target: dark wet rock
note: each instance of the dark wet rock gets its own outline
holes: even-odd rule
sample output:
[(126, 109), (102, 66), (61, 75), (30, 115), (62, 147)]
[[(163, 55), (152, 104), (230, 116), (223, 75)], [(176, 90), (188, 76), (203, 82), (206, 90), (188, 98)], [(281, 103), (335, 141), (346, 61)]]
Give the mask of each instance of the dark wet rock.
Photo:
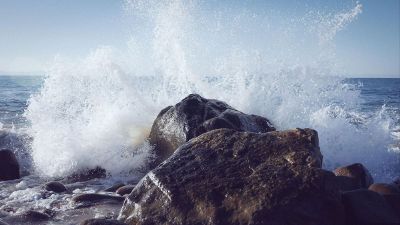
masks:
[(360, 225), (369, 224), (400, 224), (400, 219), (393, 209), (387, 202), (382, 195), (375, 192), (364, 189), (357, 190), (343, 193), (342, 198), (346, 211), (346, 216), (347, 224), (362, 224)]
[(57, 193), (61, 193), (67, 191), (66, 187), (61, 183), (56, 181), (51, 181), (53, 182), (49, 182), (45, 184), (43, 188), (48, 191), (51, 191)]
[(116, 204), (122, 203), (125, 199), (125, 198), (120, 196), (116, 196), (101, 194), (90, 193), (88, 194), (80, 194), (76, 196), (75, 196), (71, 199), (74, 204), (85, 207), (95, 205), (93, 204), (100, 203)]
[(269, 120), (261, 116), (244, 114), (228, 105), (224, 102), (216, 100), (204, 98), (196, 94), (191, 94), (180, 102), (173, 106), (170, 106), (162, 110), (154, 121), (149, 138), (150, 144), (154, 145), (155, 159), (151, 166), (153, 168), (168, 157), (180, 146), (187, 141), (204, 133), (213, 130), (221, 128), (227, 128), (239, 131), (247, 131), (261, 133), (275, 130)]
[(1, 149), (0, 152), (0, 181), (11, 180), (18, 179), (20, 178), (19, 165), (19, 164), (14, 154), (11, 150), (5, 149)]
[(126, 225), (126, 224), (122, 222), (117, 220), (103, 219), (89, 219), (84, 221), (79, 225)]
[(103, 191), (109, 192), (113, 192), (117, 191), (120, 187), (122, 187), (126, 185), (122, 183), (117, 183), (108, 188)]
[(3, 130), (0, 130), (0, 149), (12, 149), (15, 154), (15, 155), (19, 162), (19, 167), (20, 175), (22, 176), (26, 176), (30, 174), (32, 166), (32, 158), (29, 150), (28, 143), (31, 143), (32, 139), (28, 134), (26, 134), (19, 132), (15, 132), (8, 130)]
[(375, 183), (371, 185), (370, 185), (368, 189), (372, 191), (374, 191), (380, 194), (386, 195), (391, 194), (400, 194), (400, 189), (396, 186), (393, 184), (379, 183)]
[(97, 167), (93, 169), (89, 169), (73, 174), (65, 179), (69, 182), (77, 182), (86, 181), (98, 178), (104, 178), (108, 175), (107, 174), (106, 170), (100, 167)]
[(118, 194), (122, 196), (127, 195), (125, 194), (130, 194), (133, 189), (134, 189), (135, 185), (127, 185), (119, 188), (118, 189), (116, 192)]
[(262, 133), (238, 132), (227, 128), (211, 131), (191, 140), (177, 149), (173, 155), (145, 176), (126, 199), (120, 213), (119, 219), (130, 225), (137, 224), (229, 224), (233, 225), (246, 224), (250, 225), (261, 224), (322, 224), (327, 225), (344, 223), (344, 211), (340, 198), (340, 194), (334, 183), (335, 175), (331, 172), (320, 169), (322, 161), (322, 156), (319, 150), (317, 132), (310, 129), (298, 129), (289, 131)]
[(368, 188), (374, 182), (372, 177), (369, 172), (363, 165), (359, 163), (354, 163), (356, 164), (353, 164), (335, 169), (334, 172), (336, 176), (342, 176), (354, 178), (359, 186), (362, 188)]
[(363, 188), (360, 183), (359, 180), (356, 179), (351, 177), (341, 176), (336, 176), (335, 181), (336, 179), (336, 184), (338, 187), (340, 191), (350, 191), (359, 189)]
[(395, 211), (396, 215), (400, 216), (400, 194), (391, 194), (387, 195), (383, 195), (383, 196), (388, 204), (392, 207), (393, 210)]
[(45, 213), (32, 210), (29, 210), (24, 212), (19, 216), (25, 220), (30, 221), (40, 221), (47, 220), (51, 218), (50, 215), (49, 215)]

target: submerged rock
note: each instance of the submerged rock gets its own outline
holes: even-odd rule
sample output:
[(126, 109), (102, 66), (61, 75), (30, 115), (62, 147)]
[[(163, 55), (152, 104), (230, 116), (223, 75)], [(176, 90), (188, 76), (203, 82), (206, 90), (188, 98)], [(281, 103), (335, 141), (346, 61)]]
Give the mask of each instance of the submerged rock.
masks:
[(229, 224), (233, 225), (246, 224), (269, 224), (273, 225), (284, 224), (344, 224), (344, 210), (340, 200), (340, 194), (333, 184), (335, 175), (331, 172), (320, 169), (322, 161), (322, 156), (319, 149), (317, 132), (310, 129), (299, 129), (280, 132), (259, 133), (241, 132), (228, 129), (221, 129), (211, 131), (191, 140), (177, 149), (173, 155), (145, 176), (126, 199), (119, 215), (119, 219), (130, 225), (147, 224), (210, 224)]
[(101, 194), (90, 193), (88, 194), (80, 194), (72, 198), (71, 201), (75, 204), (82, 207), (86, 207), (91, 206), (97, 203), (109, 203), (113, 204), (118, 203), (122, 203), (125, 199), (125, 198), (120, 196), (116, 196)]
[(381, 195), (375, 192), (364, 189), (357, 190), (344, 193), (342, 197), (344, 205), (345, 205), (346, 213), (347, 224), (374, 224), (378, 225), (383, 224), (399, 224), (400, 222), (398, 215), (393, 209)]
[(353, 179), (354, 179), (355, 184), (359, 186), (361, 188), (368, 188), (374, 182), (372, 177), (369, 172), (363, 165), (359, 163), (354, 163), (356, 164), (353, 164), (335, 169), (334, 172), (336, 176), (342, 176), (349, 177)]
[(51, 218), (48, 214), (32, 210), (27, 210), (29, 211), (24, 212), (20, 215), (21, 217), (22, 218), (28, 221), (40, 221), (47, 220)]
[(122, 187), (121, 187), (115, 192), (118, 194), (122, 196), (127, 195), (125, 194), (130, 194), (133, 189), (134, 189), (135, 185), (127, 185)]
[(117, 220), (103, 219), (89, 219), (84, 221), (79, 225), (126, 225), (126, 224), (122, 222)]
[(53, 182), (49, 182), (44, 185), (44, 189), (48, 191), (52, 191), (56, 193), (61, 193), (67, 191), (66, 187), (61, 183), (56, 181), (51, 181)]
[(155, 147), (154, 150), (156, 158), (150, 167), (154, 167), (170, 156), (179, 146), (191, 139), (209, 131), (221, 128), (227, 128), (239, 131), (245, 131), (261, 133), (275, 130), (269, 120), (261, 116), (244, 114), (221, 101), (204, 98), (196, 94), (191, 94), (175, 105), (167, 107), (160, 112), (153, 124), (149, 138), (150, 143)]
[(0, 152), (0, 181), (10, 180), (19, 179), (20, 177), (19, 164), (14, 154), (11, 150), (5, 149), (1, 149)]

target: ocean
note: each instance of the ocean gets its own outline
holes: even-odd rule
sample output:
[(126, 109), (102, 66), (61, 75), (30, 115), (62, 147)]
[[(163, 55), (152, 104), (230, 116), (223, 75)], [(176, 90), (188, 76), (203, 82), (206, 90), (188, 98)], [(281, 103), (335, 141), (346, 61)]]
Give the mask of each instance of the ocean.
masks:
[[(22, 163), (25, 174), (35, 168), (37, 174), (49, 176), (61, 176), (81, 169), (95, 167), (98, 160), (102, 161), (105, 166), (109, 160), (111, 168), (116, 167), (108, 151), (101, 151), (97, 145), (91, 145), (93, 152), (87, 148), (86, 143), (90, 146), (91, 142), (99, 142), (95, 136), (88, 136), (85, 143), (74, 135), (83, 128), (87, 133), (91, 128), (95, 134), (100, 129), (104, 129), (104, 124), (114, 123), (114, 121), (107, 121), (107, 117), (98, 117), (98, 113), (105, 116), (104, 111), (109, 109), (99, 108), (97, 113), (93, 106), (81, 105), (91, 97), (86, 93), (74, 96), (77, 92), (71, 93), (67, 90), (63, 90), (64, 96), (56, 102), (46, 101), (40, 103), (42, 107), (52, 107), (46, 104), (59, 104), (54, 112), (50, 111), (46, 112), (40, 111), (39, 115), (32, 116), (32, 108), (48, 89), (45, 84), (45, 78), (40, 76), (0, 76), (0, 148), (7, 148), (14, 149), (19, 156), (23, 157)], [(312, 99), (317, 102), (322, 101), (325, 103), (309, 109), (306, 114), (285, 117), (285, 121), (278, 121), (282, 116), (271, 113), (260, 114), (269, 118), (281, 129), (296, 127), (310, 127), (316, 129), (320, 134), (321, 149), (325, 156), (325, 167), (330, 169), (354, 160), (370, 166), (377, 179), (386, 180), (394, 177), (399, 169), (400, 111), (400, 79), (392, 78), (351, 78), (337, 80), (342, 86), (341, 91), (345, 94), (342, 102), (337, 98), (330, 100), (333, 102), (325, 102), (330, 99), (323, 96), (318, 99)], [(51, 121), (57, 123), (38, 128), (46, 135), (56, 134), (60, 130), (59, 135), (64, 135), (63, 140), (70, 139), (74, 141), (76, 152), (68, 149), (70, 142), (66, 142), (66, 146), (60, 145), (57, 153), (57, 145), (50, 146), (54, 143), (40, 142), (41, 146), (34, 146), (38, 134), (34, 132), (36, 119), (41, 123)], [(134, 132), (142, 132), (140, 140), (146, 136), (152, 121), (157, 114), (157, 110), (149, 109), (149, 116), (136, 125), (142, 127)], [(122, 138), (116, 139), (122, 143), (113, 143), (106, 148), (121, 148), (125, 151), (134, 151), (131, 147), (140, 144), (127, 142), (123, 138), (129, 139), (122, 130), (116, 130)], [(104, 102), (96, 98), (96, 103), (105, 104), (100, 107), (111, 107), (110, 113), (120, 114), (124, 121), (135, 124), (137, 120), (125, 119), (130, 112), (113, 110), (106, 97)], [(49, 154), (56, 154), (45, 160), (56, 160), (41, 167), (42, 159), (35, 161), (35, 150), (39, 153), (42, 158)], [(363, 146), (353, 152), (349, 152), (349, 148), (354, 148), (353, 143), (365, 142), (370, 148)], [(69, 153), (69, 160), (59, 162), (61, 166), (56, 164), (57, 156)], [(398, 159), (378, 163), (370, 161), (377, 158), (383, 160), (390, 156)], [(281, 100), (278, 104), (287, 110), (294, 106), (288, 106)], [(105, 95), (95, 89), (93, 93), (89, 86), (90, 95)], [(121, 164), (130, 168), (132, 158), (127, 157), (129, 162)], [(123, 169), (119, 168), (113, 171), (118, 175), (124, 173)], [(78, 160), (85, 157), (93, 161), (82, 163)], [(81, 126), (91, 120), (93, 128), (88, 125)], [(334, 139), (322, 135), (337, 135)], [(342, 133), (354, 137), (345, 137), (338, 135)], [(68, 106), (73, 110), (72, 115), (68, 113)], [(122, 105), (125, 96), (119, 96)], [(135, 111), (134, 105), (126, 109)], [(132, 104), (127, 97), (126, 105)], [(119, 118), (115, 118), (115, 123), (120, 123)], [(46, 82), (53, 85), (50, 78)], [(135, 160), (145, 160), (136, 156)], [(339, 157), (347, 147), (346, 153)], [(293, 123), (287, 124), (286, 118)], [(350, 101), (352, 107), (347, 107)], [(110, 95), (115, 94), (111, 89)], [(48, 170), (43, 174), (43, 169)], [(49, 170), (54, 170), (51, 175)], [(379, 167), (385, 164), (385, 168)], [(247, 110), (238, 108), (245, 112)], [(324, 120), (322, 124), (319, 119)], [(97, 157), (94, 161), (93, 155)]]

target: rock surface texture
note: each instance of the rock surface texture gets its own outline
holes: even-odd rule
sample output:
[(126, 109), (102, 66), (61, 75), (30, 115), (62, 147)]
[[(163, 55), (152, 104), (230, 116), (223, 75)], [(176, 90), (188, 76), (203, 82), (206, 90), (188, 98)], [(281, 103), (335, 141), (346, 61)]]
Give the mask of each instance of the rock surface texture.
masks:
[(247, 131), (251, 132), (262, 133), (275, 130), (269, 120), (261, 116), (245, 114), (233, 108), (227, 104), (221, 101), (211, 99), (207, 99), (195, 94), (191, 94), (176, 105), (167, 107), (160, 112), (153, 124), (149, 138), (150, 144), (154, 145), (155, 160), (150, 167), (153, 168), (167, 158), (180, 146), (191, 139), (209, 131), (221, 128), (227, 128), (239, 131)]
[(322, 156), (319, 149), (317, 132), (310, 129), (299, 129), (279, 132), (275, 131), (266, 133), (239, 132), (231, 129), (218, 129), (199, 136), (182, 145), (173, 155), (145, 176), (126, 199), (119, 215), (119, 219), (130, 225), (137, 224), (190, 224), (195, 225), (206, 224), (233, 225), (246, 224), (251, 225), (260, 224), (278, 225), (287, 224), (309, 224), (320, 225), (343, 224), (345, 218), (343, 206), (340, 199), (340, 194), (334, 183), (334, 173), (320, 169), (322, 162)]
[(11, 150), (5, 149), (1, 149), (0, 152), (0, 181), (10, 180), (19, 179), (20, 177), (19, 164), (14, 154)]

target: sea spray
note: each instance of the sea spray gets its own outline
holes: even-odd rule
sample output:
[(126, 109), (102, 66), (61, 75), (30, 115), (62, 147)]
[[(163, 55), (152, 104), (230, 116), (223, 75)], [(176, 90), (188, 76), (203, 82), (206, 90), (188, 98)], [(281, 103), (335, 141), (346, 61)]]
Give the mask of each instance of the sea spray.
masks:
[(85, 60), (68, 65), (63, 61), (57, 61), (49, 71), (41, 92), (31, 98), (26, 116), (32, 124), (30, 132), (33, 137), (32, 156), (37, 169), (45, 175), (59, 176), (100, 165), (113, 174), (130, 171), (143, 165), (152, 147), (143, 139), (160, 109), (179, 101), (190, 93), (199, 93), (205, 97), (223, 100), (243, 112), (257, 114), (267, 117), (280, 129), (300, 127), (311, 127), (318, 131), (326, 169), (331, 169), (339, 165), (356, 162), (365, 163), (377, 180), (387, 180), (396, 174), (399, 156), (387, 150), (393, 140), (390, 134), (393, 124), (392, 118), (383, 116), (385, 111), (369, 117), (359, 110), (361, 102), (358, 86), (345, 83), (343, 78), (332, 76), (340, 72), (336, 65), (333, 38), (361, 13), (361, 4), (357, 2), (351, 7), (326, 12), (304, 11), (287, 13), (268, 9), (258, 10), (248, 4), (224, 8), (215, 3), (212, 7), (205, 2), (175, 0), (161, 1), (125, 1), (129, 18), (135, 26), (128, 41), (126, 53), (107, 47), (100, 48), (89, 55)]

